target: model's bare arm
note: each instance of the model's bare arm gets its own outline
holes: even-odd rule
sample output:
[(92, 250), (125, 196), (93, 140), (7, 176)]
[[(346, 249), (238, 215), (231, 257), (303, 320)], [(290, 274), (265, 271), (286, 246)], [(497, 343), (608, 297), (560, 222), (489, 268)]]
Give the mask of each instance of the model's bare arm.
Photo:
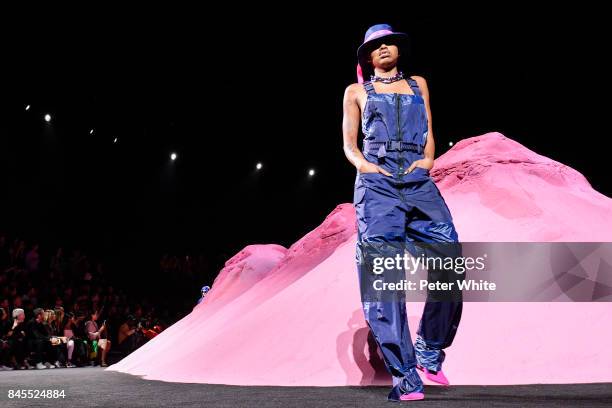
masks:
[(365, 159), (358, 147), (357, 141), (358, 135), (358, 129), (360, 122), (360, 109), (357, 102), (357, 93), (354, 85), (346, 87), (343, 103), (343, 121), (342, 125), (343, 135), (343, 146), (344, 152), (348, 160), (359, 170)]
[(367, 161), (359, 149), (357, 144), (358, 130), (360, 123), (360, 109), (357, 100), (358, 95), (357, 84), (353, 84), (346, 88), (343, 103), (343, 121), (342, 125), (343, 133), (343, 149), (347, 158), (357, 169), (361, 173), (374, 173), (379, 172), (389, 176), (392, 174), (378, 166)]
[(432, 118), (429, 100), (429, 93), (426, 81), (423, 77), (417, 76), (413, 76), (417, 83), (421, 91), (425, 104), (428, 122), (428, 128), (427, 139), (424, 151), (424, 158), (413, 162), (406, 172), (412, 171), (416, 167), (422, 167), (428, 169), (428, 170), (432, 168), (434, 164), (435, 150), (435, 145), (432, 127)]

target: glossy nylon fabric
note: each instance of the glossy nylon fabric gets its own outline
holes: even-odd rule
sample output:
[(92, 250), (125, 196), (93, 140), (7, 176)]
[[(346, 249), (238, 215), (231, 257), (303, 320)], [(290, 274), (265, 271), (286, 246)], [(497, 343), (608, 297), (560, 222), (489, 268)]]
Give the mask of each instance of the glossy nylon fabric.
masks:
[[(392, 173), (392, 177), (379, 173), (358, 173), (355, 180), (354, 197), (358, 228), (358, 235), (356, 257), (358, 274), (369, 273), (367, 264), (361, 261), (368, 244), (424, 242), (458, 242), (458, 236), (449, 210), (437, 187), (426, 169), (416, 167), (410, 174), (403, 174), (413, 161), (424, 158), (423, 151), (427, 140), (428, 122), (424, 100), (415, 80), (407, 79), (415, 95), (376, 93), (370, 81), (363, 84), (368, 94), (362, 118), (364, 141), (363, 153), (365, 158)], [(407, 322), (405, 295), (403, 291), (396, 301), (374, 301), (361, 299), (365, 318), (383, 355), (387, 369), (394, 378), (394, 386), (388, 398), (396, 402), (404, 392), (422, 392), (423, 385), (415, 368), (417, 364), (433, 371), (439, 371), (445, 356), (443, 349), (451, 345), (461, 317), (462, 302), (426, 302), (417, 334), (417, 348), (413, 346)], [(389, 141), (401, 142), (411, 148), (406, 150), (389, 145)]]

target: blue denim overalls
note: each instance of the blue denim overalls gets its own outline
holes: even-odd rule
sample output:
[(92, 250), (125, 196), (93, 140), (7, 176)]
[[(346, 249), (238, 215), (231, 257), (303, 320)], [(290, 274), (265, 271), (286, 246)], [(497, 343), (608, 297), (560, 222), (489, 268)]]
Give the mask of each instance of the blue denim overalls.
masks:
[[(449, 209), (435, 184), (426, 169), (417, 167), (409, 174), (403, 174), (413, 161), (423, 158), (427, 140), (428, 122), (425, 104), (416, 81), (410, 78), (408, 82), (415, 95), (402, 94), (376, 93), (371, 82), (365, 82), (364, 86), (368, 94), (362, 117), (362, 128), (364, 136), (363, 154), (365, 158), (392, 173), (392, 177), (379, 173), (358, 173), (355, 181), (354, 198), (358, 226), (357, 263), (360, 278), (365, 266), (360, 260), (365, 245), (372, 243), (443, 242), (458, 242), (458, 238)], [(365, 318), (382, 352), (387, 369), (394, 378), (394, 386), (388, 399), (397, 401), (402, 393), (422, 392), (423, 384), (415, 368), (417, 364), (430, 370), (439, 371), (445, 356), (443, 349), (451, 345), (461, 317), (462, 302), (426, 302), (414, 347), (408, 329), (405, 298), (393, 302), (385, 301), (368, 301), (361, 297)]]

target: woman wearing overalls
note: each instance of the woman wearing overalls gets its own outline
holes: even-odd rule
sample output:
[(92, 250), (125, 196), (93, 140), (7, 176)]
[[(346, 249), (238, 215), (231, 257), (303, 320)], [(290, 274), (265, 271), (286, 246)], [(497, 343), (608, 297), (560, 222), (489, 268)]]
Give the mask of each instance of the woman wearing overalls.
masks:
[[(343, 106), (343, 134), (345, 155), (357, 170), (354, 197), (358, 228), (357, 263), (362, 293), (362, 304), (366, 321), (382, 353), (387, 368), (393, 377), (393, 387), (388, 399), (394, 401), (424, 399), (423, 384), (416, 369), (421, 370), (428, 379), (443, 385), (449, 384), (441, 369), (445, 354), (443, 349), (451, 345), (461, 317), (462, 301), (426, 302), (414, 347), (408, 330), (405, 293), (392, 301), (364, 298), (364, 277), (371, 272), (363, 261), (363, 254), (376, 245), (402, 245), (412, 242), (441, 243), (458, 243), (458, 238), (449, 209), (429, 174), (429, 170), (433, 167), (435, 150), (427, 85), (422, 77), (404, 77), (397, 67), (398, 59), (407, 52), (406, 34), (394, 32), (388, 24), (378, 24), (367, 30), (364, 42), (358, 49), (358, 83), (350, 85), (345, 92)], [(364, 136), (363, 152), (359, 150), (357, 140), (360, 120)]]

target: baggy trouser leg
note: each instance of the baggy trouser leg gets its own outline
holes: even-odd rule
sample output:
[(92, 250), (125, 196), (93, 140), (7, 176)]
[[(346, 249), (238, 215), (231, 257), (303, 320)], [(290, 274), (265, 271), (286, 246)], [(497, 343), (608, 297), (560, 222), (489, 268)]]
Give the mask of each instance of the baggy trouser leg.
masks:
[(358, 263), (360, 278), (363, 311), (365, 319), (382, 354), (387, 369), (394, 379), (394, 386), (389, 395), (389, 400), (398, 401), (400, 395), (411, 392), (422, 392), (423, 384), (416, 370), (416, 360), (409, 330), (406, 307), (405, 291), (384, 292), (372, 290), (371, 285), (375, 279), (388, 283), (392, 282), (397, 283), (403, 275), (403, 270), (387, 270), (379, 276), (372, 274), (372, 263), (371, 259), (374, 253), (378, 256), (393, 257), (397, 251), (398, 246), (391, 246), (381, 250), (382, 246), (369, 243), (359, 242), (357, 253), (363, 255)]
[(363, 302), (363, 308), (366, 321), (382, 353), (387, 368), (391, 375), (397, 377), (402, 377), (412, 368), (416, 366), (413, 348), (405, 346), (412, 344), (407, 322), (407, 318), (405, 305), (398, 302)]
[(363, 307), (367, 322), (382, 353), (387, 369), (393, 377), (393, 387), (388, 396), (389, 400), (398, 401), (400, 396), (406, 393), (423, 391), (423, 384), (416, 370), (416, 361), (408, 327), (405, 303), (393, 302), (364, 302)]
[[(463, 306), (461, 291), (457, 283), (465, 279), (465, 272), (457, 273), (454, 268), (450, 269), (443, 269), (434, 267), (428, 270), (428, 281), (452, 284), (451, 290), (437, 291), (428, 291), (428, 295), (419, 326), (415, 343), (415, 355), (419, 366), (424, 367), (431, 371), (437, 372), (441, 370), (445, 357), (444, 349), (451, 345), (456, 334), (461, 318)], [(457, 259), (461, 254), (461, 247), (459, 243), (438, 243), (431, 246), (427, 256), (436, 256), (445, 259)]]
[(424, 309), (415, 344), (415, 353), (417, 361), (419, 365), (426, 368), (431, 371), (440, 371), (445, 357), (444, 349), (451, 345), (455, 335), (461, 318), (462, 308), (462, 303), (458, 302), (442, 301), (435, 302), (427, 302)]
[[(439, 264), (427, 267), (427, 278), (429, 282), (453, 283), (452, 291), (428, 291), (425, 305), (417, 334), (415, 345), (415, 353), (418, 364), (432, 371), (440, 371), (445, 355), (443, 349), (451, 345), (457, 331), (461, 317), (462, 309), (462, 293), (456, 282), (465, 280), (465, 273), (459, 274), (457, 269), (453, 267), (449, 270)], [(458, 235), (449, 210), (439, 190), (433, 181), (429, 181), (420, 188), (418, 193), (413, 195), (412, 217), (409, 217), (407, 228), (409, 240), (421, 242), (427, 258), (456, 259), (461, 257), (462, 250)]]

